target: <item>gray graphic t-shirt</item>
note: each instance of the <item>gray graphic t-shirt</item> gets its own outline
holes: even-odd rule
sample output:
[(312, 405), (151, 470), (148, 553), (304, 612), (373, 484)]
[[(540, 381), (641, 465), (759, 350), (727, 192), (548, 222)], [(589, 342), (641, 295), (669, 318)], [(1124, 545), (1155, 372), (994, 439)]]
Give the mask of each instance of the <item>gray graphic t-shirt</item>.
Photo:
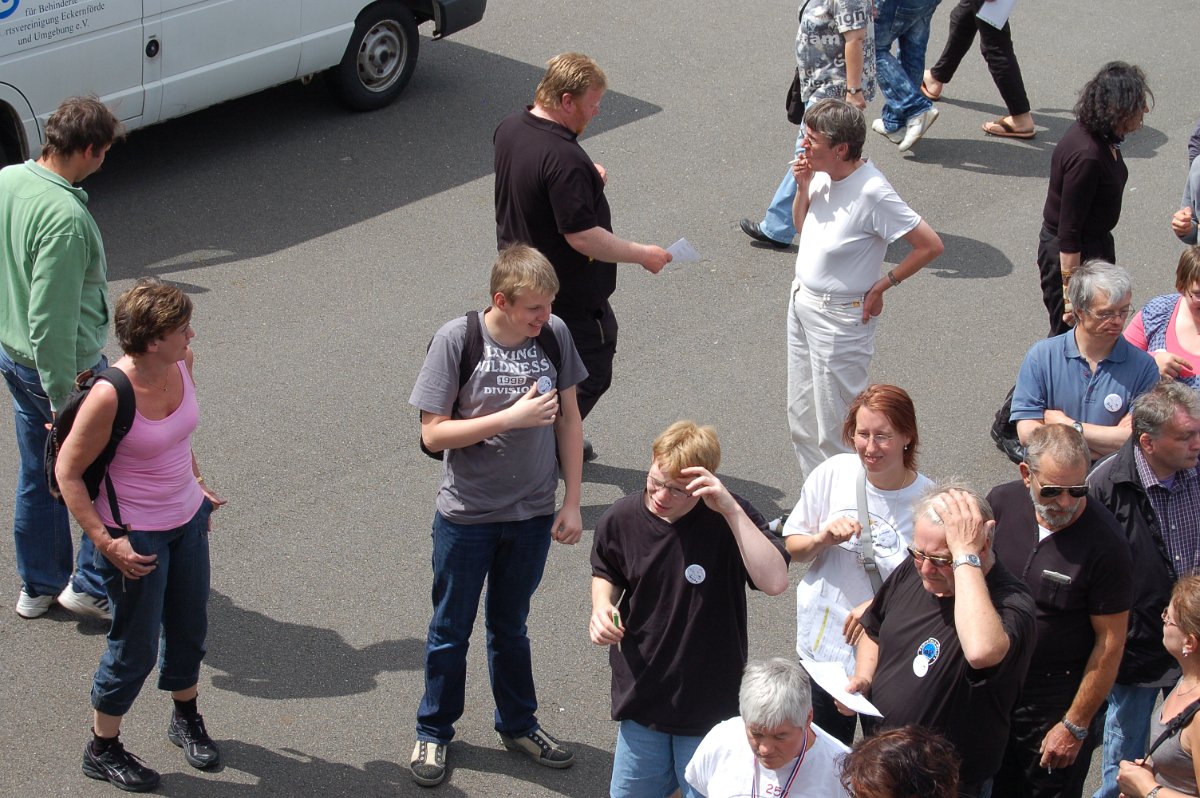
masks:
[[(486, 324), (481, 324), (484, 343), (484, 356), (459, 393), (459, 364), (466, 338), (466, 317), (460, 317), (445, 324), (435, 335), (409, 400), (417, 409), (438, 415), (448, 415), (454, 410), (454, 418), (473, 418), (492, 414), (510, 406), (543, 377), (549, 377), (552, 386), (561, 391), (579, 384), (587, 373), (565, 324), (555, 315), (548, 321), (559, 343), (563, 367), (561, 374), (533, 338), (516, 347), (503, 347), (488, 335)], [(555, 426), (508, 431), (471, 446), (449, 451), (436, 503), (438, 511), (450, 522), (462, 524), (516, 521), (554, 513), (558, 477)]]
[(867, 101), (873, 99), (875, 91), (875, 52), (871, 0), (810, 0), (803, 8), (796, 40), (796, 56), (802, 88), (802, 98), (808, 103), (829, 97), (843, 99), (847, 85), (844, 32), (865, 28), (862, 88)]

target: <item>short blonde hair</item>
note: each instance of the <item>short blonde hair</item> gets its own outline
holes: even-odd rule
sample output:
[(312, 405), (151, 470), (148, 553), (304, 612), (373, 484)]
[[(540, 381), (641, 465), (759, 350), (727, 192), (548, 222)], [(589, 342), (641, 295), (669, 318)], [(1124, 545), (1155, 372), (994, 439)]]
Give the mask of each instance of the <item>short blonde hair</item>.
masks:
[(559, 281), (552, 265), (540, 251), (526, 244), (515, 244), (499, 252), (498, 258), (492, 268), (490, 282), (490, 298), (499, 293), (503, 295), (507, 301), (512, 302), (521, 294), (530, 292), (553, 297), (557, 295), (560, 287)]
[(682, 469), (699, 466), (716, 473), (720, 463), (721, 455), (720, 445), (715, 430), (712, 426), (700, 426), (689, 420), (680, 420), (671, 425), (655, 439), (652, 448), (655, 463), (667, 478), (679, 478)]
[(580, 53), (569, 52), (556, 55), (547, 62), (547, 70), (538, 85), (535, 96), (535, 103), (540, 107), (555, 109), (560, 106), (562, 94), (568, 93), (576, 97), (581, 96), (590, 89), (596, 88), (602, 91), (607, 88), (607, 79), (605, 74), (593, 59)]

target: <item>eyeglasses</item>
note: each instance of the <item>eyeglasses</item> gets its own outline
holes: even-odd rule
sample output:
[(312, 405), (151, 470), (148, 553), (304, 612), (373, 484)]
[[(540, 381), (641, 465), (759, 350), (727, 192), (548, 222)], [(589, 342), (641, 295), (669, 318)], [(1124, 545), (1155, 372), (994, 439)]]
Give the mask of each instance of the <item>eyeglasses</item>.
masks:
[(895, 436), (879, 434), (872, 435), (864, 432), (856, 432), (854, 438), (865, 445), (873, 441), (878, 447), (885, 447), (891, 443)]
[(672, 498), (679, 499), (690, 498), (691, 494), (680, 488), (672, 486), (647, 474), (647, 489), (652, 493), (665, 489)]
[(931, 562), (935, 566), (944, 568), (952, 565), (953, 559), (949, 557), (945, 557), (930, 555), (923, 552), (910, 545), (906, 547), (911, 556), (916, 563), (921, 563), (927, 560)]
[(1186, 289), (1183, 293), (1188, 300), (1195, 302), (1200, 302), (1200, 291), (1196, 291), (1191, 289)]
[(1042, 499), (1051, 499), (1060, 496), (1065, 490), (1071, 498), (1084, 498), (1088, 493), (1088, 486), (1084, 485), (1062, 486), (1041, 484), (1036, 475), (1031, 472), (1031, 477), (1040, 484), (1039, 494)]
[(1129, 318), (1134, 312), (1132, 305), (1127, 307), (1114, 311), (1108, 311), (1101, 313), (1097, 313), (1087, 308), (1082, 308), (1083, 312), (1087, 313), (1100, 322), (1105, 322), (1120, 318), (1122, 322)]
[(1164, 609), (1161, 615), (1162, 623), (1163, 621), (1164, 626), (1176, 626), (1178, 629), (1178, 623), (1171, 620), (1168, 616), (1168, 609)]

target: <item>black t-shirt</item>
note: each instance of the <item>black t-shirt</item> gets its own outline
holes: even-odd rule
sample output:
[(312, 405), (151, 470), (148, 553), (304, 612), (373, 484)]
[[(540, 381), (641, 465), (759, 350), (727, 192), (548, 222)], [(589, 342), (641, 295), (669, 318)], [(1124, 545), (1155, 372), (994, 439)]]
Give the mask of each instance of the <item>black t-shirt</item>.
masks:
[(1034, 604), (1027, 588), (998, 561), (985, 577), (989, 594), (1011, 643), (1004, 661), (988, 669), (976, 670), (965, 660), (954, 622), (954, 598), (939, 598), (926, 591), (910, 557), (885, 581), (862, 622), (867, 632), (879, 644), (879, 658), (870, 698), (882, 714), (886, 729), (915, 723), (942, 733), (956, 748), (962, 760), (960, 775), (963, 782), (978, 782), (992, 777), (999, 768), (1008, 736), (1010, 717), (1035, 644)]
[[(1080, 676), (1096, 640), (1090, 616), (1122, 613), (1132, 606), (1132, 562), (1128, 545), (1111, 513), (1098, 502), (1090, 499), (1079, 519), (1038, 543), (1039, 528), (1029, 490), (1021, 479), (995, 487), (987, 497), (996, 516), (995, 551), (999, 560), (1031, 590), (1037, 607), (1037, 645), (1030, 665), (1029, 685), (1044, 677)], [(1055, 575), (1070, 579), (1069, 585)]]
[(1106, 141), (1073, 122), (1056, 145), (1052, 155), (1047, 195), (1043, 213), (1045, 226), (1057, 236), (1062, 251), (1081, 252), (1083, 261), (1096, 256), (1114, 260), (1110, 235), (1120, 218), (1123, 192), (1128, 178), (1128, 171), (1119, 148), (1115, 155)]
[(498, 247), (502, 249), (515, 243), (527, 243), (542, 252), (553, 264), (561, 286), (554, 303), (554, 313), (564, 318), (595, 314), (616, 289), (616, 264), (595, 261), (573, 249), (564, 236), (597, 227), (612, 231), (610, 208), (604, 194), (604, 185), (593, 163), (578, 143), (576, 134), (561, 125), (535, 116), (527, 110), (508, 115), (494, 132), (495, 164), (495, 203)]
[[(753, 587), (731, 529), (723, 517), (702, 502), (672, 525), (652, 514), (645, 506), (642, 491), (614, 502), (597, 524), (591, 558), (593, 574), (625, 590), (618, 606), (625, 632), (621, 647), (610, 646), (612, 713), (613, 720), (628, 719), (664, 733), (697, 736), (705, 734), (717, 723), (738, 714), (738, 691), (748, 652), (745, 586)], [(749, 503), (735, 496), (750, 518), (776, 546), (785, 562), (789, 559), (781, 539), (766, 531), (766, 521)]]

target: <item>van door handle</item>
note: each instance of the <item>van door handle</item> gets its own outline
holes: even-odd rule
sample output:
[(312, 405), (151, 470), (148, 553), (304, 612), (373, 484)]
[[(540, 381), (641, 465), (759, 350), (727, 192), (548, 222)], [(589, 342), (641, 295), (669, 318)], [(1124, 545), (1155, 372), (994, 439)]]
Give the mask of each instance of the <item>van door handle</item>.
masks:
[(155, 38), (151, 38), (147, 43), (145, 50), (146, 57), (153, 58), (157, 56), (160, 50), (160, 46), (159, 41)]

